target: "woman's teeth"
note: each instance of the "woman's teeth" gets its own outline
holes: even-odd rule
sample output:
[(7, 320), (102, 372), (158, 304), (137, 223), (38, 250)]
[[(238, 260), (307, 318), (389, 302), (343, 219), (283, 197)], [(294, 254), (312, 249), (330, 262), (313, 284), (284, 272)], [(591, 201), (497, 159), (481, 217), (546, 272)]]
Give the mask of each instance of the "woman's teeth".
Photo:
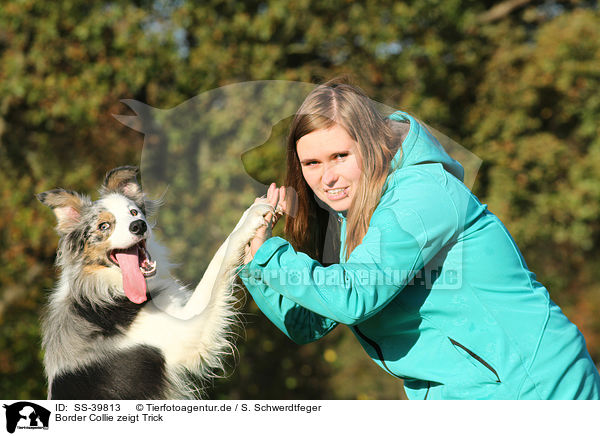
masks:
[(327, 190), (326, 192), (327, 198), (332, 201), (340, 200), (347, 197), (348, 195), (348, 188), (337, 188), (339, 189), (335, 189)]

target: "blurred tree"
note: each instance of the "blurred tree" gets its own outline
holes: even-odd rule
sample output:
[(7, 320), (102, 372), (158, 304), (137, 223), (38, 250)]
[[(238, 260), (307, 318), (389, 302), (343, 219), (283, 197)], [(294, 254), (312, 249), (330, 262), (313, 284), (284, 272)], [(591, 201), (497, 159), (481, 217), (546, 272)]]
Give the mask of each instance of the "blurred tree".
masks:
[[(130, 112), (118, 101), (128, 97), (165, 110), (220, 86), (251, 80), (321, 81), (346, 72), (375, 100), (409, 111), (478, 154), (485, 161), (476, 181), (476, 193), (501, 217), (521, 247), (528, 262), (567, 314), (582, 328), (594, 358), (600, 362), (600, 294), (598, 284), (599, 147), (598, 139), (600, 18), (596, 1), (472, 1), (460, 0), (409, 2), (385, 1), (253, 1), (213, 0), (59, 1), (3, 0), (0, 5), (0, 282), (0, 391), (5, 398), (40, 398), (45, 396), (39, 349), (38, 315), (55, 276), (52, 266), (56, 244), (52, 214), (34, 201), (34, 194), (60, 185), (93, 194), (106, 171), (117, 165), (139, 163), (151, 143), (167, 145), (172, 163), (151, 169), (159, 181), (169, 180), (168, 203), (158, 216), (158, 233), (168, 242), (182, 280), (193, 284), (219, 243), (263, 185), (247, 181), (249, 171), (264, 183), (281, 176), (273, 166), (278, 158), (277, 145), (262, 152), (241, 154), (269, 139), (281, 147), (286, 128), (273, 128), (299, 96), (273, 95), (267, 100), (278, 104), (257, 106), (251, 94), (234, 99), (226, 112), (215, 112), (200, 101), (180, 119), (171, 110), (153, 113), (156, 122), (170, 128), (159, 132), (142, 125), (145, 137), (119, 124), (110, 114)], [(347, 329), (340, 327), (319, 342), (298, 347), (277, 331), (248, 299), (242, 310), (247, 313), (235, 369), (207, 389), (212, 398), (402, 398), (401, 386), (372, 363)]]
[(473, 133), (466, 141), (484, 161), (487, 168), (481, 193), (491, 207), (508, 226), (534, 270), (548, 286), (552, 296), (583, 331), (596, 362), (600, 361), (598, 317), (590, 314), (599, 313), (600, 289), (597, 282), (600, 258), (597, 249), (600, 239), (600, 130), (598, 122), (600, 115), (600, 16), (596, 10), (573, 10), (548, 19), (549, 10), (529, 9), (524, 12), (524, 20), (539, 23), (534, 34), (526, 27), (518, 28), (512, 19), (486, 29), (489, 39), (499, 42), (485, 68), (485, 73), (476, 90), (477, 102), (469, 110), (469, 127)]

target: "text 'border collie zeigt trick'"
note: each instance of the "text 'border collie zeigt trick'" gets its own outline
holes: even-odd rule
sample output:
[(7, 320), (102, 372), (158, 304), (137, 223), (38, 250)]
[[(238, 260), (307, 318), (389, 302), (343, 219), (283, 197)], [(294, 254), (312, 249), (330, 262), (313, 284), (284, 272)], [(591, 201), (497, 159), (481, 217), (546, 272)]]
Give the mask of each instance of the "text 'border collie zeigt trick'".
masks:
[(213, 370), (220, 367), (223, 355), (233, 350), (228, 337), (235, 316), (233, 291), (236, 272), (243, 260), (244, 250), (259, 228), (269, 224), (264, 217), (274, 209), (269, 204), (258, 202), (246, 211), (233, 231), (218, 250), (194, 291), (185, 289), (170, 277), (168, 269), (157, 256), (151, 257), (150, 253), (161, 253), (160, 247), (153, 245), (147, 215), (156, 205), (145, 197), (137, 180), (138, 168), (128, 166), (114, 169), (107, 174), (97, 202), (72, 191), (60, 189), (48, 191), (38, 195), (38, 199), (54, 211), (58, 223), (56, 229), (60, 237), (57, 259), (60, 277), (53, 291), (42, 323), (45, 371), (48, 379), (48, 398), (53, 399), (149, 399), (192, 398), (198, 395), (185, 374), (209, 377)]

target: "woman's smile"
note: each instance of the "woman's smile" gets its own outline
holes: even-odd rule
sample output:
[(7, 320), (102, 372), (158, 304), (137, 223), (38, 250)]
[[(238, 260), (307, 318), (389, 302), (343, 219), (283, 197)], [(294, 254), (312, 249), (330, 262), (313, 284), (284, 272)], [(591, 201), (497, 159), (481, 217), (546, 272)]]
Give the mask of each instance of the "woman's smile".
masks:
[(348, 189), (347, 187), (345, 188), (326, 189), (324, 190), (329, 200), (334, 201), (340, 200), (344, 198), (348, 197)]

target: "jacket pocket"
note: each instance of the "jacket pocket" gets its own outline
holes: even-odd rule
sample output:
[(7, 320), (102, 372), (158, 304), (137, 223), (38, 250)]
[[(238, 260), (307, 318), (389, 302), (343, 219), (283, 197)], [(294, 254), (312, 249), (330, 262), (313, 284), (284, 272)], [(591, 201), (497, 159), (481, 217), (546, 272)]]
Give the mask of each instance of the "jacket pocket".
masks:
[(403, 378), (396, 374), (387, 366), (381, 347), (373, 340), (365, 335), (356, 325), (352, 327), (359, 337), (362, 339), (374, 349), (381, 363), (385, 370), (393, 376), (401, 379)]
[(497, 372), (488, 362), (468, 348), (462, 344), (452, 338), (448, 337), (450, 341), (458, 351), (462, 354), (466, 353), (467, 356), (465, 356), (472, 364), (480, 369), (487, 376), (493, 381), (497, 383), (501, 383), (501, 380)]

